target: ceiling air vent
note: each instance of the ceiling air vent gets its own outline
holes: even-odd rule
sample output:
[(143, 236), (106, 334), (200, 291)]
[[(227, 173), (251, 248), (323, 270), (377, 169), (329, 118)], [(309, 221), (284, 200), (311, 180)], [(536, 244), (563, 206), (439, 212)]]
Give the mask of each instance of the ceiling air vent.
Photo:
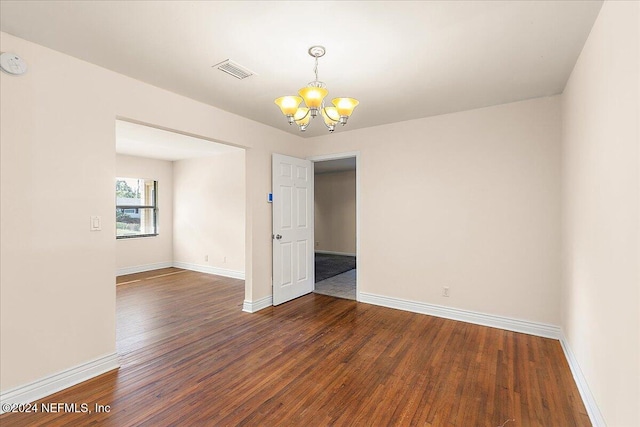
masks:
[(253, 72), (228, 59), (212, 66), (219, 70), (224, 72), (238, 79), (243, 79), (248, 77), (254, 74)]

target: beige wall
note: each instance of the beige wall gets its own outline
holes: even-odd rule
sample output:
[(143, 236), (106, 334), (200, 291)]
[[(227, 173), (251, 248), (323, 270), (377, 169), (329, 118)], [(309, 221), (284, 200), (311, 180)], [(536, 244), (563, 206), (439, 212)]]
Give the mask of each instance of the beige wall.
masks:
[(356, 171), (343, 172), (320, 174), (315, 174), (315, 207), (314, 211), (315, 231), (315, 250), (356, 254)]
[[(271, 294), (271, 206), (265, 202), (271, 186), (271, 152), (303, 156), (359, 151), (360, 181), (359, 291), (564, 326), (564, 331), (609, 426), (640, 425), (640, 264), (640, 150), (638, 146), (639, 90), (638, 2), (606, 2), (562, 97), (550, 97), (335, 134), (305, 140), (2, 33), (0, 50), (18, 52), (31, 67), (23, 78), (0, 73), (1, 156), (0, 321), (0, 390), (5, 391), (115, 351), (115, 291), (116, 243), (113, 237), (113, 179), (116, 175), (114, 119), (121, 117), (245, 148), (245, 244), (246, 298), (253, 301)], [(89, 215), (102, 215), (103, 232), (89, 232)], [(450, 286), (451, 298), (441, 297), (442, 286)], [(560, 257), (561, 233), (565, 249)]]
[(157, 264), (170, 264), (173, 260), (173, 163), (169, 161), (122, 155), (118, 154), (116, 158), (116, 177), (144, 178), (158, 181), (158, 215), (159, 235), (152, 237), (122, 239), (116, 240), (116, 271), (126, 275), (128, 269), (157, 268)]
[[(112, 232), (115, 227), (113, 182), (115, 175), (115, 119), (119, 117), (221, 142), (247, 147), (245, 168), (247, 221), (245, 237), (247, 252), (246, 296), (250, 301), (271, 294), (271, 210), (265, 196), (270, 190), (271, 153), (275, 152), (303, 157), (304, 146), (297, 137), (124, 76), (1, 32), (0, 50), (19, 53), (29, 65), (29, 72), (21, 78), (0, 73), (1, 159), (0, 295), (0, 390), (4, 391), (115, 352), (115, 292), (116, 242)], [(90, 215), (101, 215), (103, 231), (89, 232)]]
[[(362, 292), (558, 325), (560, 320), (559, 306), (560, 266), (560, 97), (550, 97), (364, 129), (342, 132), (312, 139), (313, 155), (359, 151), (359, 240), (358, 287)], [(443, 286), (450, 286), (450, 298), (441, 296)]]
[(563, 273), (562, 325), (568, 342), (573, 351), (607, 426), (640, 426), (640, 248), (640, 146), (639, 133), (640, 65), (640, 15), (638, 2), (605, 2), (565, 89), (562, 105), (563, 123)]
[(244, 151), (240, 149), (236, 152), (219, 154), (211, 157), (183, 160), (174, 162), (174, 261), (196, 265), (235, 271), (245, 273), (245, 180)]

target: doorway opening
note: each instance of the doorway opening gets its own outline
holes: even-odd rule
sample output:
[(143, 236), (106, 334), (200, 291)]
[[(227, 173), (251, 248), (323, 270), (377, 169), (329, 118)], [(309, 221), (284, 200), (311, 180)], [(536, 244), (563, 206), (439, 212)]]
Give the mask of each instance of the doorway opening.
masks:
[(314, 293), (349, 299), (358, 300), (357, 283), (357, 194), (357, 152), (340, 154), (311, 158), (314, 163), (314, 222), (315, 280)]
[[(115, 122), (115, 170), (113, 194), (116, 227), (111, 231), (116, 242), (116, 349), (119, 354), (140, 350), (161, 335), (154, 333), (149, 335), (135, 325), (153, 324), (157, 317), (158, 293), (165, 292), (148, 286), (160, 281), (167, 285), (191, 276), (191, 271), (244, 280), (245, 270), (245, 150), (198, 137), (118, 118)], [(242, 287), (242, 281), (230, 279), (224, 283), (236, 283)], [(183, 282), (186, 290), (191, 285)], [(211, 278), (212, 284), (220, 279)]]
[(114, 193), (116, 228), (113, 232), (116, 240), (116, 276), (153, 272), (161, 274), (179, 269), (191, 270), (235, 278), (244, 279), (245, 261), (245, 155), (244, 149), (124, 119), (117, 119), (115, 123), (116, 133), (116, 171)]

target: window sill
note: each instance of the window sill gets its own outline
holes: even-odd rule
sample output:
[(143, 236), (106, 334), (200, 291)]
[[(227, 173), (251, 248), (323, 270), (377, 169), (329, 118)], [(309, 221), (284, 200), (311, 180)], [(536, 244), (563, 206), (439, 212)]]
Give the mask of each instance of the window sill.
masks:
[(159, 235), (158, 233), (154, 234), (135, 235), (117, 236), (116, 235), (116, 240), (125, 240), (139, 238), (151, 237), (155, 237)]

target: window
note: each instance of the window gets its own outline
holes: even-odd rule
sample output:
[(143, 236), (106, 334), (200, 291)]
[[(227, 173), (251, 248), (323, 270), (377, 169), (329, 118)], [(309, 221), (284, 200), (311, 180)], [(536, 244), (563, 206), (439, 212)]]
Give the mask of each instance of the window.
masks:
[(157, 181), (144, 179), (132, 178), (116, 178), (116, 239), (153, 236), (158, 236)]

